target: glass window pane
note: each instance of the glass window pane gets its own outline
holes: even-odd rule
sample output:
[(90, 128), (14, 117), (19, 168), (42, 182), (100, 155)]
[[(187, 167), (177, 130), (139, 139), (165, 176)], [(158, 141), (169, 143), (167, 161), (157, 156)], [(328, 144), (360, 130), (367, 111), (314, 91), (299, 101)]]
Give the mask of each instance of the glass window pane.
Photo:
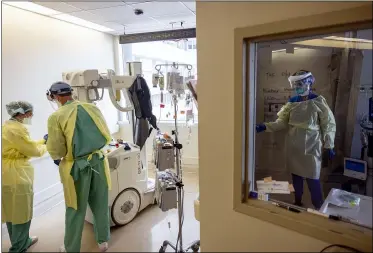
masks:
[[(283, 182), (284, 192), (270, 193), (270, 198), (293, 204), (325, 211), (325, 207), (330, 200), (332, 192), (341, 190), (354, 194), (372, 196), (372, 157), (373, 149), (372, 138), (373, 134), (372, 105), (372, 30), (359, 30), (340, 33), (256, 43), (256, 95), (256, 99), (250, 99), (255, 109), (255, 166), (248, 166), (255, 169), (254, 178), (248, 178), (254, 181), (255, 189), (271, 192), (262, 179), (270, 177), (274, 180)], [(286, 185), (287, 182), (293, 185), (295, 192), (290, 192)]]

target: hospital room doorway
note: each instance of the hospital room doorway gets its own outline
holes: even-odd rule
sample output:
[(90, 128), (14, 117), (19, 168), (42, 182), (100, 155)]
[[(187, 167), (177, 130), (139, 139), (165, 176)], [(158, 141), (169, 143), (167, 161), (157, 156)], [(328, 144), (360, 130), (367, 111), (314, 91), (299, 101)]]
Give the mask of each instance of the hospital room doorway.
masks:
[[(141, 63), (142, 75), (146, 81), (151, 96), (152, 112), (156, 119), (158, 128), (161, 133), (172, 137), (172, 133), (175, 129), (175, 117), (177, 118), (178, 135), (179, 141), (183, 146), (181, 150), (181, 163), (184, 174), (195, 173), (198, 175), (198, 106), (197, 101), (188, 87), (192, 83), (192, 87), (196, 87), (197, 83), (196, 38), (188, 38), (190, 39), (173, 40), (135, 43), (122, 45), (123, 65), (125, 76), (129, 71), (127, 62), (136, 62)], [(156, 167), (155, 160), (156, 162), (155, 139), (158, 131), (152, 131), (146, 143), (146, 154), (150, 170)], [(177, 89), (182, 91), (178, 91), (177, 100), (177, 113), (175, 116), (174, 105), (172, 94)], [(125, 114), (124, 121), (130, 123), (133, 115)], [(128, 132), (134, 133), (129, 124), (124, 134), (128, 136)], [(173, 86), (173, 82), (180, 82), (178, 87)]]
[[(134, 70), (134, 66), (138, 66), (149, 90), (153, 116), (155, 116), (158, 130), (153, 128), (149, 135), (141, 152), (146, 158), (146, 165), (149, 179), (155, 180), (155, 195), (158, 206), (151, 206), (138, 215), (135, 221), (154, 212), (162, 212), (162, 216), (168, 221), (172, 220), (171, 230), (178, 230), (178, 211), (176, 202), (166, 200), (167, 204), (162, 204), (163, 200), (159, 196), (163, 195), (161, 191), (159, 178), (165, 176), (167, 169), (177, 174), (177, 146), (175, 132), (177, 130), (178, 143), (182, 145), (180, 152), (180, 170), (184, 186), (182, 198), (184, 213), (183, 231), (193, 231), (193, 233), (185, 232), (183, 240), (188, 242), (199, 239), (199, 224), (195, 216), (195, 201), (198, 197), (199, 187), (198, 173), (199, 169), (198, 148), (198, 114), (197, 91), (197, 62), (196, 58), (197, 41), (196, 38), (121, 44), (123, 69), (124, 75), (130, 75)], [(124, 113), (122, 118), (124, 123), (121, 127), (120, 138), (127, 140), (133, 140), (135, 144), (139, 134), (136, 113)], [(176, 189), (173, 194), (178, 194)], [(173, 149), (167, 149), (173, 145)]]

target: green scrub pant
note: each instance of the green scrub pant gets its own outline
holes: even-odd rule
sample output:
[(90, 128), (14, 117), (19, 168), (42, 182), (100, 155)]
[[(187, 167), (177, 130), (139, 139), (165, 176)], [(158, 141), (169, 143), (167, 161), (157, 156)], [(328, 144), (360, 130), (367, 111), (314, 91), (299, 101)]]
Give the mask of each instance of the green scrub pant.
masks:
[(6, 222), (6, 224), (11, 243), (11, 247), (8, 252), (26, 252), (26, 251), (30, 246), (32, 242), (32, 240), (29, 235), (31, 220), (26, 223), (22, 224), (13, 224), (10, 222)]
[(87, 207), (88, 203), (93, 213), (93, 223), (96, 241), (99, 243), (108, 242), (110, 237), (110, 224), (108, 200), (108, 188), (103, 161), (98, 158), (98, 155), (93, 155), (92, 160), (88, 163), (92, 166), (81, 169), (75, 166), (73, 168), (72, 174), (78, 175), (78, 179), (75, 183), (75, 188), (77, 196), (77, 210), (69, 207), (66, 208), (65, 231), (64, 245), (67, 252), (80, 252), (82, 235)]

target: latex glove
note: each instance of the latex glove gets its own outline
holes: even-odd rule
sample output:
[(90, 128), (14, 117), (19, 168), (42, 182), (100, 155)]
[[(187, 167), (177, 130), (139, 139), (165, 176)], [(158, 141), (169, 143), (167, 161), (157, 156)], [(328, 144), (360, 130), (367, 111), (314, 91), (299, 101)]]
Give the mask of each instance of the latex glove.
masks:
[(58, 167), (61, 161), (61, 159), (57, 160), (54, 160), (54, 162)]
[(330, 161), (332, 159), (333, 159), (336, 153), (335, 152), (333, 149), (328, 149), (328, 153)]
[(262, 132), (266, 130), (266, 126), (263, 124), (257, 124), (256, 127), (256, 132), (258, 133)]
[(48, 139), (48, 134), (44, 135), (43, 140), (44, 138), (45, 142), (46, 144)]

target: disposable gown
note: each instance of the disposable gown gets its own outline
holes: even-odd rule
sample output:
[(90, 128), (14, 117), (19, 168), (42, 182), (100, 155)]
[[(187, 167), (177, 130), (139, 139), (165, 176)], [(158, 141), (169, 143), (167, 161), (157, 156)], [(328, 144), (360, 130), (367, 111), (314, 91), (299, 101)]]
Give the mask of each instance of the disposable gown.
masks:
[(321, 166), (322, 154), (322, 148), (330, 149), (334, 148), (334, 143), (336, 128), (335, 118), (324, 97), (318, 96), (316, 98), (300, 102), (289, 102), (283, 106), (278, 114), (278, 118), (275, 122), (265, 123), (266, 127), (266, 132), (273, 132), (282, 130), (287, 128), (288, 130), (286, 141), (286, 162), (287, 168), (291, 173), (305, 178), (314, 179), (319, 179)]
[(33, 191), (34, 169), (29, 161), (31, 157), (41, 157), (46, 151), (46, 147), (44, 144), (44, 140), (35, 141), (31, 140), (27, 128), (20, 122), (14, 120), (10, 120), (5, 122), (2, 128), (2, 223), (7, 222), (14, 224), (24, 224), (32, 219), (33, 209)]
[[(48, 122), (48, 134), (47, 149), (53, 160), (62, 159), (59, 166), (61, 181), (63, 185), (65, 201), (66, 206), (77, 210), (77, 197), (74, 182), (78, 180), (78, 175), (77, 171), (82, 170), (88, 165), (87, 162), (91, 160), (94, 154), (98, 154), (104, 160), (104, 170), (109, 190), (111, 189), (111, 180), (109, 166), (108, 162), (101, 149), (111, 141), (111, 135), (104, 118), (100, 110), (95, 105), (76, 101), (66, 103), (49, 117)], [(78, 133), (85, 134), (85, 138), (79, 137), (75, 130), (76, 129), (78, 110), (84, 113), (88, 113), (89, 117), (95, 124), (103, 138), (97, 141), (97, 135), (88, 129)]]

